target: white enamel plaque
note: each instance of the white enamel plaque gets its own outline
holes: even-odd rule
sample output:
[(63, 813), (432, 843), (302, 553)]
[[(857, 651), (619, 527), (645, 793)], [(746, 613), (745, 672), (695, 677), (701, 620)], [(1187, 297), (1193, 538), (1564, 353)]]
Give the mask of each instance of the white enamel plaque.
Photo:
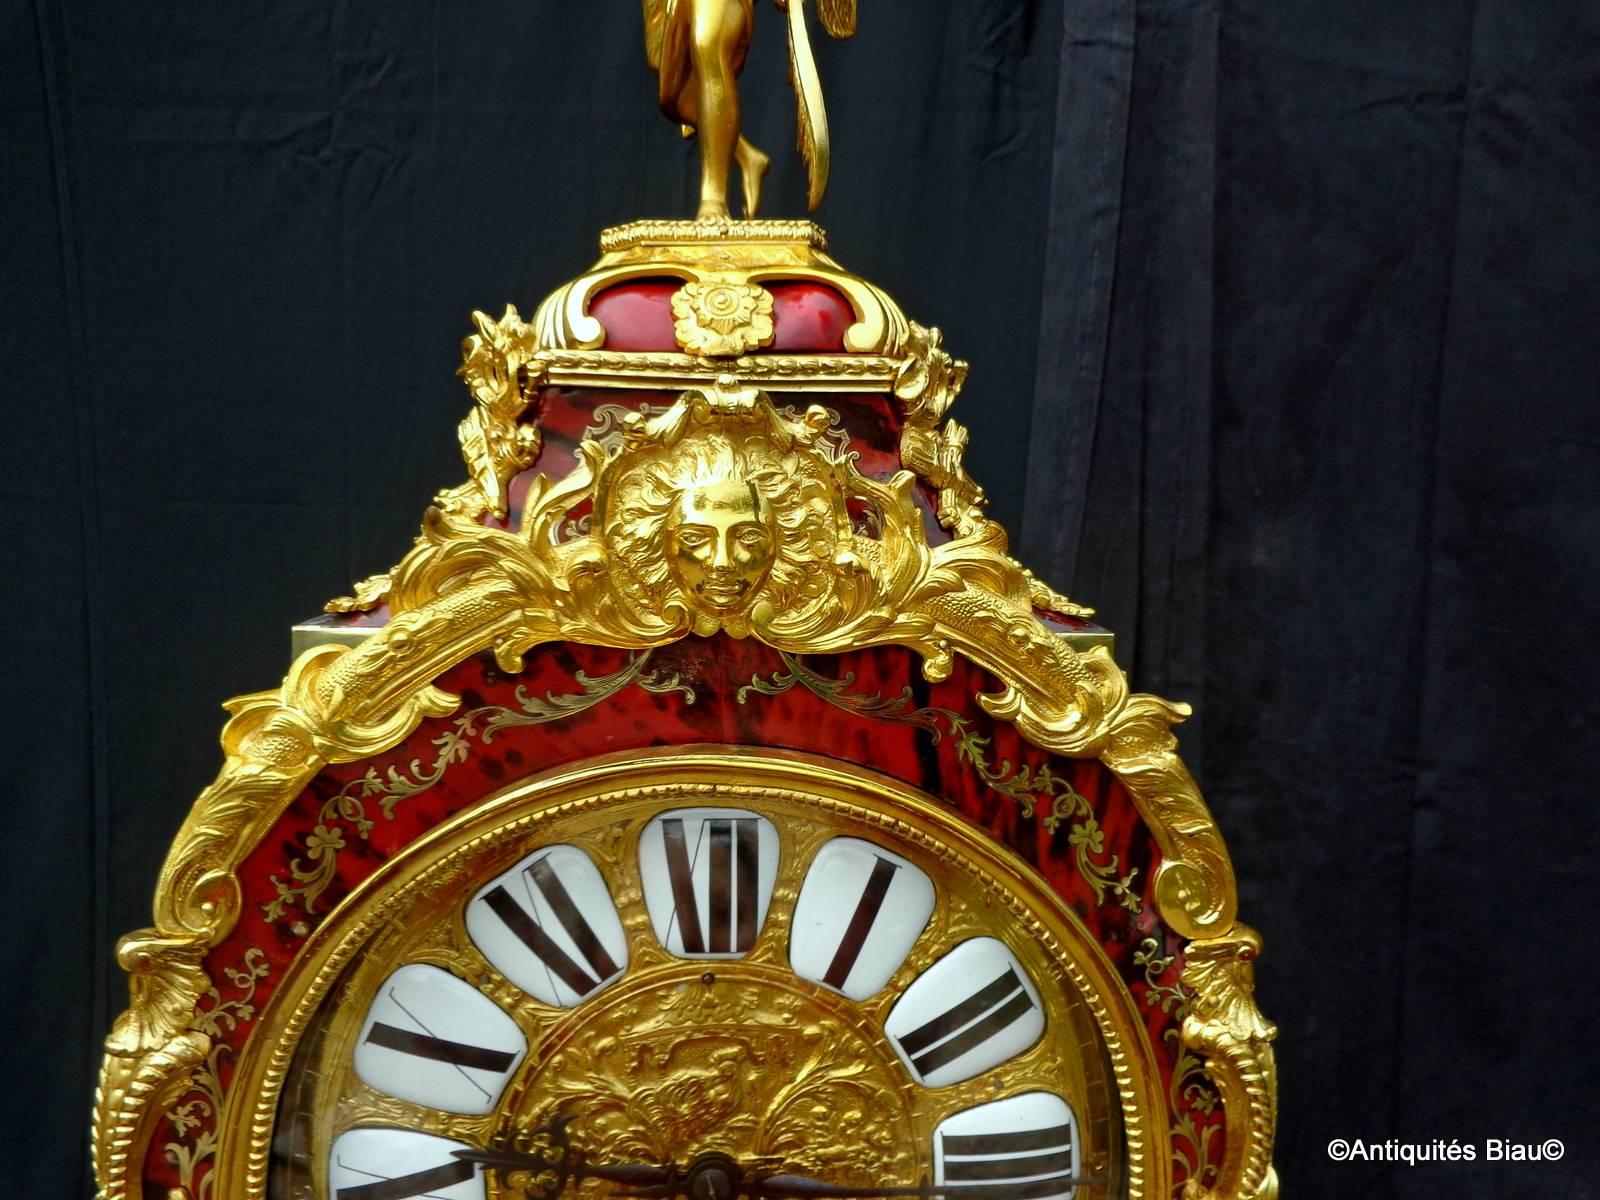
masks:
[(1020, 963), (1001, 941), (981, 936), (959, 944), (914, 981), (891, 1011), (884, 1027), (896, 1049), (917, 1080), (933, 1088), (959, 1082), (994, 1067), (1031, 1046), (1043, 1032), (1045, 1019), (1038, 993)]
[(651, 820), (640, 837), (640, 865), (645, 901), (657, 939), (672, 955), (684, 958), (738, 958), (748, 952), (765, 921), (776, 874), (779, 845), (778, 834), (771, 822), (746, 810), (695, 808), (670, 811)]
[(485, 1184), (475, 1165), (453, 1158), (452, 1151), (470, 1148), (461, 1142), (407, 1130), (387, 1128), (358, 1128), (341, 1134), (334, 1143), (329, 1157), (329, 1197), (333, 1200), (486, 1200)]
[(478, 1115), (490, 1112), (527, 1049), (526, 1039), (518, 1025), (492, 1001), (475, 988), (438, 967), (412, 963), (397, 970), (384, 981), (370, 1009), (354, 1053), (355, 1072), (368, 1085), (391, 1096), (449, 1112)]
[(934, 887), (925, 873), (905, 859), (864, 840), (842, 837), (829, 841), (817, 854), (807, 873), (794, 909), (790, 939), (790, 963), (797, 975), (861, 1001), (879, 992), (896, 972), (931, 917), (935, 901)]
[(1078, 1134), (1072, 1110), (1060, 1096), (1045, 1092), (1031, 1092), (967, 1109), (943, 1121), (934, 1132), (935, 1183), (994, 1187), (994, 1194), (1033, 1200), (1071, 1200), (1081, 1164)]
[(572, 1007), (620, 977), (629, 958), (624, 930), (602, 874), (586, 854), (573, 846), (559, 845), (540, 849), (478, 891), (466, 909), (466, 928), (473, 942), (497, 970), (524, 991), (551, 1006)]

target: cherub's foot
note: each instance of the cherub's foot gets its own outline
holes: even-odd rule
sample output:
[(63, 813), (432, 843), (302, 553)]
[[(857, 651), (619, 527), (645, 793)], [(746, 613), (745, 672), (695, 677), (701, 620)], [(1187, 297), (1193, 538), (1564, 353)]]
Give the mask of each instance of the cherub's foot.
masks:
[(756, 217), (759, 207), (764, 178), (770, 165), (769, 157), (741, 136), (736, 148), (735, 155), (740, 168), (743, 194), (745, 218), (752, 219)]
[(697, 214), (697, 221), (726, 221), (730, 219), (730, 213), (726, 203), (720, 200), (702, 199)]

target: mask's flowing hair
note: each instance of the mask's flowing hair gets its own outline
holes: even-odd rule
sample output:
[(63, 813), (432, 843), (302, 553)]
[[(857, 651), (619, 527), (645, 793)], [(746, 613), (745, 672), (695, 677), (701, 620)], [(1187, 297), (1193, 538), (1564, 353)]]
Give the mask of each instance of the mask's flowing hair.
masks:
[(652, 594), (659, 594), (671, 579), (665, 528), (683, 492), (729, 481), (750, 483), (771, 514), (776, 531), (775, 557), (766, 586), (779, 609), (802, 606), (829, 589), (829, 572), (815, 567), (832, 561), (838, 534), (825, 468), (806, 451), (780, 452), (766, 438), (735, 439), (721, 432), (692, 438), (630, 470), (616, 482), (608, 525), (614, 550), (634, 579)]

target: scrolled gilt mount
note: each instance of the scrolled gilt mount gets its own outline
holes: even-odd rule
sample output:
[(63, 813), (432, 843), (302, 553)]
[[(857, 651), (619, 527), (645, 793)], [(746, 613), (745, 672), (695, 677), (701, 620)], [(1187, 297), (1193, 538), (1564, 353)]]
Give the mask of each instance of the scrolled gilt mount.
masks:
[[(252, 997), (314, 956), (322, 913), (268, 911), (266, 920), (292, 950), (279, 966), (235, 950), (242, 931), (264, 919), (245, 902), (260, 857), (288, 838), (296, 806), (337, 764), (377, 763), (424, 725), (461, 713), (464, 696), (441, 681), (480, 658), (504, 676), (520, 677), (540, 648), (559, 645), (650, 654), (682, 644), (767, 646), (787, 664), (874, 652), (912, 652), (926, 686), (973, 678), (969, 710), (925, 705), (924, 729), (971, 730), (982, 719), (1046, 759), (1023, 774), (982, 757), (998, 732), (962, 742), (984, 785), (1015, 800), (1059, 785), (1050, 761), (1103, 763), (1149, 837), (1148, 919), (1133, 889), (1121, 887), (1122, 914), (1139, 913), (1151, 935), (1119, 1002), (1148, 1005), (1173, 1024), (1171, 1130), (1127, 1126), (1130, 1189), (1170, 1176), (1168, 1143), (1183, 1140), (1186, 1199), (1274, 1197), (1275, 1032), (1252, 1000), (1257, 935), (1236, 920), (1237, 893), (1226, 849), (1170, 732), (1188, 709), (1132, 691), (1089, 613), (1021, 567), (962, 462), (968, 431), (947, 416), (968, 374), (934, 330), (909, 321), (888, 296), (825, 256), (821, 232), (807, 222), (648, 222), (606, 232), (597, 266), (546, 298), (528, 323), (510, 306), (498, 320), (478, 312), (460, 368), (474, 405), (458, 431), (469, 479), (437, 496), (413, 548), (395, 567), (335, 602), (280, 688), (230, 701), (223, 767), (176, 837), (158, 883), (154, 925), (122, 940), (132, 1001), (110, 1036), (95, 1117), (95, 1160), (103, 1200), (127, 1200), (168, 1179), (173, 1197), (196, 1200), (223, 1179), (212, 1200), (254, 1200), (267, 1186), (273, 1136), (223, 1084), (231, 1057), (277, 1087), (284, 1068), (261, 1066), (265, 1043), (244, 1036), (259, 1015)], [(334, 854), (368, 816), (324, 805), (330, 816), (299, 834), (308, 859)], [(880, 697), (837, 699), (848, 679), (805, 683), (856, 719), (903, 713)], [(1093, 821), (1072, 827), (1073, 853), (1094, 854), (1106, 831)], [(1189, 1084), (1215, 1096), (1214, 1108), (1184, 1109), (1178, 1097)], [(647, 315), (632, 327), (606, 307), (622, 294)], [(778, 693), (759, 676), (738, 695)]]

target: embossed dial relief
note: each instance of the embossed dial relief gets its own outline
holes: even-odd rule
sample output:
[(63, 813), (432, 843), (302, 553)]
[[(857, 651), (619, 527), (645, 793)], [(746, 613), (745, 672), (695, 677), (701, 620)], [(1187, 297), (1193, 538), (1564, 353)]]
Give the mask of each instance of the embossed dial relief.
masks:
[(869, 841), (841, 836), (827, 843), (817, 854), (808, 871), (793, 913), (789, 957), (796, 974), (861, 1001), (881, 991), (902, 963), (934, 912), (935, 889), (925, 873), (907, 860)]
[(1080, 1165), (1079, 1139), (1072, 1109), (1061, 1097), (1047, 1092), (1030, 1092), (970, 1108), (945, 1120), (934, 1131), (935, 1183), (992, 1188), (975, 1194), (1019, 1200), (1068, 1200), (1076, 1194), (1076, 1186), (1061, 1181), (1078, 1177)]
[(334, 1143), (329, 1160), (329, 1194), (332, 1200), (411, 1200), (425, 1197), (429, 1200), (485, 1200), (485, 1183), (473, 1164), (452, 1158), (452, 1151), (469, 1148), (461, 1142), (406, 1130), (387, 1128), (358, 1128), (342, 1134)]
[(1045, 1029), (1044, 1011), (1034, 985), (1012, 952), (996, 938), (980, 937), (961, 943), (916, 979), (891, 1011), (884, 1027), (901, 1058), (919, 1081), (933, 1088), (959, 1082), (1002, 1063), (1032, 1045)]
[(738, 958), (749, 951), (765, 921), (778, 867), (779, 839), (772, 822), (747, 810), (697, 808), (669, 811), (651, 820), (640, 837), (639, 864), (646, 904), (657, 939), (673, 955), (685, 958)]
[(438, 967), (411, 963), (398, 969), (382, 984), (370, 1008), (353, 1056), (357, 1075), (370, 1086), (389, 1095), (445, 1111), (466, 1114), (489, 1113), (527, 1050), (527, 1040), (515, 1021), (478, 990)]
[(554, 1007), (572, 1007), (619, 977), (628, 965), (627, 938), (603, 876), (587, 855), (575, 847), (560, 845), (538, 850), (478, 892), (466, 909), (466, 926), (470, 937), (493, 967), (527, 993)]

